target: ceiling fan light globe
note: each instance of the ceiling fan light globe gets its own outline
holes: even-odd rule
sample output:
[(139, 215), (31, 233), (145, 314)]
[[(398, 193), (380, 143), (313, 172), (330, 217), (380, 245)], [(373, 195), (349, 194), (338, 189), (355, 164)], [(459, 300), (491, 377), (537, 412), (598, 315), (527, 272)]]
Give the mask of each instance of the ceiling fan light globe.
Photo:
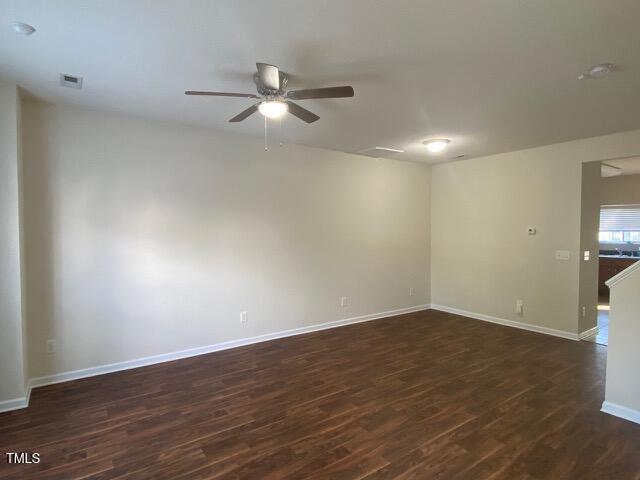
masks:
[(275, 119), (279, 118), (287, 112), (288, 108), (287, 104), (281, 101), (266, 101), (261, 103), (258, 108), (261, 114), (268, 118)]

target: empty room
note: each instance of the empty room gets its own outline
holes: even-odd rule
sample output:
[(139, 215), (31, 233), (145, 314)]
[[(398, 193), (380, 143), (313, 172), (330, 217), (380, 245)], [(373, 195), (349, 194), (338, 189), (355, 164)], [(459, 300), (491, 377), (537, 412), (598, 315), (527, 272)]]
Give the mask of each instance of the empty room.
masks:
[(640, 81), (639, 2), (635, 0), (325, 0), (0, 0), (0, 480), (149, 479), (186, 480), (455, 479), (459, 480), (640, 479)]

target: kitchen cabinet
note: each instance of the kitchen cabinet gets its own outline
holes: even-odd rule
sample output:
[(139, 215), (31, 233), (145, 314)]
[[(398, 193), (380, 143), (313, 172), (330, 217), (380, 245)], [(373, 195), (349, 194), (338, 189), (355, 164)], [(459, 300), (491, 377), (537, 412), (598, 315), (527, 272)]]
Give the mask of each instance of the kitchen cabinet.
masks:
[(605, 283), (608, 280), (633, 264), (640, 259), (640, 258), (636, 258), (617, 256), (608, 257), (606, 256), (600, 256), (599, 261), (599, 295), (609, 297), (609, 290)]

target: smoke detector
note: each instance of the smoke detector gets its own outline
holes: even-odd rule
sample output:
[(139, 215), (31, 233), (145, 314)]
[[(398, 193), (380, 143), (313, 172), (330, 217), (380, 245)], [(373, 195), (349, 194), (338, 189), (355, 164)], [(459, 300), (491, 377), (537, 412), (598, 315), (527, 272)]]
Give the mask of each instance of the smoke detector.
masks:
[(36, 29), (31, 25), (21, 22), (14, 22), (12, 25), (12, 29), (17, 33), (22, 35), (29, 36), (36, 32)]
[(615, 69), (615, 64), (605, 63), (593, 66), (586, 72), (578, 76), (578, 80), (591, 79), (596, 79), (603, 78), (607, 76)]

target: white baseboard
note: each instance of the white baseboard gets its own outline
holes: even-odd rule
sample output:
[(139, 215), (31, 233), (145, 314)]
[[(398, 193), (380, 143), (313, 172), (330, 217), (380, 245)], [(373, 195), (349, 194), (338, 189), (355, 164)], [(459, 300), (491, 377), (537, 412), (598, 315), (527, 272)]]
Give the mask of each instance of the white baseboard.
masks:
[(569, 332), (547, 328), (525, 323), (512, 321), (445, 306), (430, 304), (414, 306), (334, 321), (235, 340), (179, 351), (93, 367), (30, 379), (25, 396), (20, 398), (0, 402), (0, 412), (14, 410), (27, 407), (32, 388), (126, 370), (171, 361), (262, 342), (292, 336), (359, 323), (409, 313), (431, 309), (447, 312), (489, 322), (556, 336), (573, 340), (579, 340), (579, 335)]
[(0, 413), (15, 410), (24, 408), (28, 406), (28, 400), (25, 395), (25, 397), (21, 397), (13, 399), (5, 400), (0, 402)]
[(498, 318), (488, 315), (471, 312), (451, 307), (433, 304), (431, 306), (432, 309), (454, 314), (488, 322), (512, 327), (539, 333), (542, 333), (576, 341), (580, 339), (578, 334), (574, 333), (531, 324)]
[(613, 403), (612, 402), (604, 401), (602, 405), (601, 411), (608, 414), (630, 421), (636, 423), (640, 424), (640, 411), (636, 410)]
[[(93, 367), (34, 378), (30, 380), (28, 388), (28, 395), (32, 388), (125, 370), (166, 362), (200, 355), (281, 338), (319, 331), (404, 314), (430, 309), (428, 304), (416, 306), (398, 309), (318, 324), (225, 342), (179, 351)], [(29, 396), (23, 398), (12, 400), (2, 403), (17, 402), (7, 406), (4, 411), (27, 407)], [(0, 403), (0, 412), (2, 407)]]
[(30, 397), (32, 388), (31, 381), (29, 381), (26, 389), (25, 396), (13, 399), (2, 401), (0, 401), (0, 413), (26, 408), (29, 404)]
[(579, 334), (579, 339), (582, 340), (592, 337), (597, 335), (599, 331), (599, 327), (595, 326)]

